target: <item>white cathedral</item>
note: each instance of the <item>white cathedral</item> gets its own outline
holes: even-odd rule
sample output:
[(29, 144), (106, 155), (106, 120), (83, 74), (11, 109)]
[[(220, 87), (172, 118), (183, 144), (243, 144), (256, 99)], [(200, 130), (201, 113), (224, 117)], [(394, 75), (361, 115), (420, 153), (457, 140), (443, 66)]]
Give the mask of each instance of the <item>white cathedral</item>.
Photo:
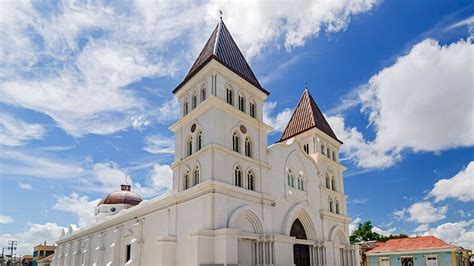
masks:
[(346, 168), (339, 163), (339, 150), (342, 143), (335, 135), (309, 92), (305, 90), (279, 141), (268, 147), (267, 136), (273, 129), (263, 122), (263, 103), (269, 94), (259, 83), (221, 19), (187, 75), (173, 92), (180, 104), (180, 119), (169, 128), (175, 133), (175, 160), (172, 165), (173, 175), (171, 192), (145, 201), (125, 183), (120, 190), (107, 195), (96, 208), (97, 223), (87, 228), (76, 229), (73, 225), (62, 232), (52, 265), (92, 265), (96, 266), (133, 265), (299, 265), (331, 265), (354, 266), (359, 264), (358, 249), (349, 243), (348, 218), (344, 191), (343, 172)]

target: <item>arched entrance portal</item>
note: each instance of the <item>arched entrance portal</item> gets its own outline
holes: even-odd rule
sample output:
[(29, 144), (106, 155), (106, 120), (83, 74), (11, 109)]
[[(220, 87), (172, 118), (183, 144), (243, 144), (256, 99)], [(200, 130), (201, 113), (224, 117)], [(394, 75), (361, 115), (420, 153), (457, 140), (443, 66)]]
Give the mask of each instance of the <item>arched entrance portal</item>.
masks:
[[(297, 266), (309, 266), (310, 264), (310, 254), (309, 245), (295, 244), (293, 248), (294, 258), (294, 264)], [(290, 232), (290, 236), (292, 236), (296, 238), (297, 239), (302, 239), (306, 240), (307, 238), (303, 225), (299, 219), (296, 219), (293, 223)]]

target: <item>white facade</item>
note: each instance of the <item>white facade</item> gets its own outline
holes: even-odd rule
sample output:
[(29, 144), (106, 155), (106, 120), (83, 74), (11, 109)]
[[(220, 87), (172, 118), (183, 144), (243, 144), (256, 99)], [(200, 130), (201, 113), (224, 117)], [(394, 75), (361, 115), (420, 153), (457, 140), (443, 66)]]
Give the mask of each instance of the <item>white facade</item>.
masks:
[[(348, 218), (344, 191), (343, 166), (339, 164), (337, 156), (341, 144), (315, 127), (285, 141), (268, 146), (267, 137), (272, 128), (263, 123), (262, 105), (267, 95), (216, 60), (211, 60), (176, 92), (181, 108), (181, 119), (170, 128), (176, 135), (176, 150), (171, 191), (106, 218), (91, 227), (65, 233), (58, 241), (54, 265), (285, 265), (295, 265), (294, 256), (298, 257), (297, 265), (358, 265), (358, 252), (349, 243)], [(298, 239), (291, 232), (295, 222), (303, 226), (305, 236)], [(233, 105), (228, 103), (228, 90), (232, 90)], [(239, 110), (239, 103), (243, 104), (243, 111)]]

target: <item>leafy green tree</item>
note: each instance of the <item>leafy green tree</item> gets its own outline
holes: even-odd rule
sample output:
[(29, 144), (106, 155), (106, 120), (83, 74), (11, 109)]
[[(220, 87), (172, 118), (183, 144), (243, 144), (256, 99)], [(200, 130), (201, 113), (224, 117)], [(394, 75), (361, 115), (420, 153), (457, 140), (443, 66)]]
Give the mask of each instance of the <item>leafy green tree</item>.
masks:
[(407, 235), (403, 234), (396, 235), (384, 236), (376, 232), (372, 232), (373, 226), (371, 221), (367, 221), (363, 223), (359, 223), (357, 228), (350, 236), (350, 241), (351, 243), (355, 243), (363, 241), (376, 241), (383, 242), (389, 239), (399, 238), (403, 238), (408, 237)]

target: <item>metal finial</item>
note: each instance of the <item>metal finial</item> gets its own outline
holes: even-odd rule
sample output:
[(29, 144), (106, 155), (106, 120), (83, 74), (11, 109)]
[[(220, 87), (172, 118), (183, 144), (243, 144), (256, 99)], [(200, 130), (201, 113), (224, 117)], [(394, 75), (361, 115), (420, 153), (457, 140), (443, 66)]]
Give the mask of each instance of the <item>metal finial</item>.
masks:
[(125, 184), (128, 184), (128, 176), (125, 176)]
[(222, 10), (219, 10), (220, 18), (221, 22), (222, 21), (222, 17), (223, 13)]
[(308, 83), (309, 82), (305, 81), (305, 89), (308, 89)]

